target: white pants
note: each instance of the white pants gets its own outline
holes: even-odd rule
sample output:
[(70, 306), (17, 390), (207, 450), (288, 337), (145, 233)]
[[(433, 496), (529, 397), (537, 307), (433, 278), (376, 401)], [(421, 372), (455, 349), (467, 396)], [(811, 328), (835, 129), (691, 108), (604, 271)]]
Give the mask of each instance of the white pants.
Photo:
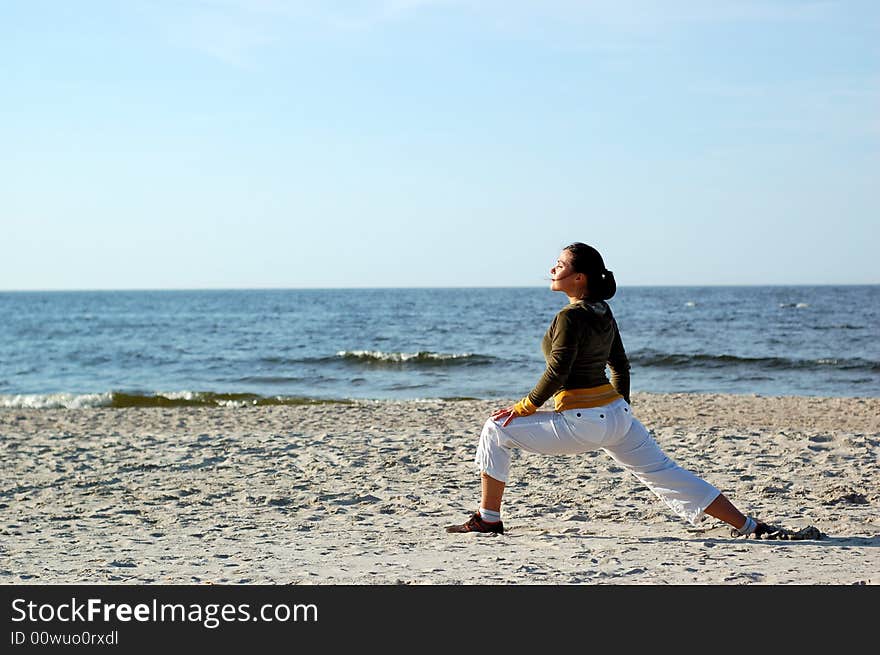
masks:
[(698, 523), (703, 517), (704, 510), (721, 493), (717, 488), (676, 464), (662, 450), (641, 422), (634, 418), (629, 404), (621, 398), (605, 406), (594, 408), (558, 411), (540, 411), (530, 416), (516, 417), (505, 427), (489, 418), (483, 427), (475, 460), (481, 471), (493, 478), (506, 483), (509, 475), (511, 449), (516, 448), (540, 454), (577, 454), (602, 449), (643, 483), (677, 514), (692, 524)]

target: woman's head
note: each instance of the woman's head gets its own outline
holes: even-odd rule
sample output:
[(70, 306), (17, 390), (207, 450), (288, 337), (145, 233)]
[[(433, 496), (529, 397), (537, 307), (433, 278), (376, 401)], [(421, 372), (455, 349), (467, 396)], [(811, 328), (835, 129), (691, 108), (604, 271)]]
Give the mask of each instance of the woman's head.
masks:
[(570, 266), (571, 270), (586, 277), (586, 298), (593, 300), (608, 300), (616, 294), (616, 282), (612, 271), (606, 269), (602, 255), (594, 248), (579, 241), (566, 246), (563, 250), (563, 255), (568, 254), (565, 258)]

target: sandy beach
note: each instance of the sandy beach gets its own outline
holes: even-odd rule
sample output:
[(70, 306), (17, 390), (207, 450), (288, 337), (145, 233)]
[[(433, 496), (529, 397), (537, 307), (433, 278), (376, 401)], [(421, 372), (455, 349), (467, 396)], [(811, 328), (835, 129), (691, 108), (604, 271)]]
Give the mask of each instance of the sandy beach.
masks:
[(880, 579), (880, 398), (829, 398), (635, 393), (632, 407), (671, 457), (719, 487), (743, 510), (793, 530), (815, 525), (825, 536), (818, 541), (733, 540), (726, 525), (709, 518), (696, 527), (685, 523), (602, 451), (581, 456), (549, 457), (516, 452), (503, 510), (506, 535), (448, 535), (443, 526), (465, 520), (478, 505), (479, 481), (473, 458), (481, 424), (500, 403), (484, 401), (361, 401), (350, 403), (236, 408), (0, 409), (0, 447), (3, 464), (0, 485), (0, 582), (7, 584), (401, 584), (828, 585), (877, 584)]

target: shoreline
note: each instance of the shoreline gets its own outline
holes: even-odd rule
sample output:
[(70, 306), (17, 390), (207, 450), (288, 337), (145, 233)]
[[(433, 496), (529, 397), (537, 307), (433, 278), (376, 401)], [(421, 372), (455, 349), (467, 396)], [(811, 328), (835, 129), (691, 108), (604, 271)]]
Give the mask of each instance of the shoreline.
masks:
[[(64, 392), (38, 393), (16, 393), (0, 394), (0, 411), (9, 410), (117, 409), (140, 408), (200, 407), (215, 408), (243, 408), (273, 406), (327, 405), (347, 405), (361, 403), (487, 402), (501, 404), (513, 402), (510, 398), (498, 397), (447, 396), (405, 398), (367, 397), (327, 397), (288, 395), (263, 395), (251, 392), (203, 391), (183, 391), (146, 394), (140, 392), (107, 391), (82, 393)], [(869, 402), (880, 399), (880, 396), (777, 394), (707, 392), (634, 392), (633, 396), (645, 399), (669, 397), (686, 398), (718, 398), (780, 401), (785, 399), (822, 401), (826, 400), (863, 401)], [(553, 403), (549, 400), (542, 409), (551, 408)]]
[(880, 565), (880, 488), (880, 398), (633, 393), (633, 410), (675, 461), (712, 482), (743, 510), (793, 529), (814, 525), (826, 535), (823, 540), (791, 542), (734, 540), (725, 525), (710, 518), (694, 527), (683, 522), (603, 452), (557, 457), (516, 452), (503, 508), (506, 535), (447, 535), (442, 526), (464, 521), (479, 501), (479, 477), (473, 459), (480, 427), (499, 400), (355, 400), (350, 403), (237, 407), (194, 407), (50, 409), (0, 408), (0, 448), (5, 465), (0, 482), (0, 584), (618, 584), (878, 584)]

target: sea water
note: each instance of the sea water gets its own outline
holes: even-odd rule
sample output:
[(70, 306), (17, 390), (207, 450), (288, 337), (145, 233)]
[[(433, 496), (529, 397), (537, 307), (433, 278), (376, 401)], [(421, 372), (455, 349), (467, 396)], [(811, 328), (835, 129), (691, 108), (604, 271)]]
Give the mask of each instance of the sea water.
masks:
[[(532, 389), (545, 368), (539, 342), (554, 316), (568, 298), (545, 288), (405, 288), (397, 289), (0, 292), (0, 407), (60, 407), (303, 403), (363, 399), (419, 399), (442, 398), (518, 399)], [(880, 285), (859, 286), (621, 287), (610, 302), (631, 362), (632, 391), (880, 397)]]

